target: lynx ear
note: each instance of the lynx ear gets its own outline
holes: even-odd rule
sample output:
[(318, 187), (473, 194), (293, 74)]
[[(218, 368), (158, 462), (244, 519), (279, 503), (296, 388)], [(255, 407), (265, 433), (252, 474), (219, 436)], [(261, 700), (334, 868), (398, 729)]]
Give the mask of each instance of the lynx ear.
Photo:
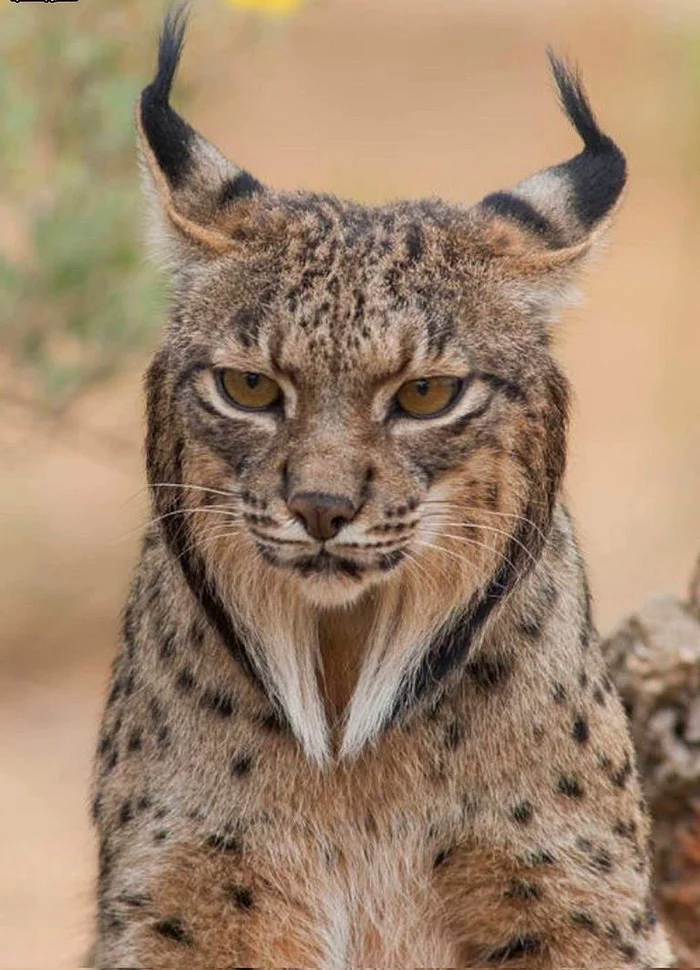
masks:
[(183, 48), (187, 19), (186, 6), (170, 9), (165, 19), (160, 39), (156, 79), (142, 92), (138, 108), (138, 126), (146, 185), (150, 196), (155, 196), (157, 228), (179, 241), (189, 243), (206, 252), (223, 253), (233, 246), (232, 234), (245, 216), (246, 200), (264, 191), (263, 186), (249, 174), (233, 165), (210, 143), (195, 131), (169, 104), (170, 93)]
[(493, 193), (482, 200), (472, 211), (477, 236), (493, 256), (513, 260), (513, 269), (530, 276), (565, 270), (588, 252), (592, 243), (606, 225), (626, 183), (626, 162), (622, 151), (599, 127), (577, 71), (568, 67), (549, 50), (548, 54), (563, 110), (585, 144), (583, 150), (570, 160), (539, 172), (515, 186), (512, 190)]

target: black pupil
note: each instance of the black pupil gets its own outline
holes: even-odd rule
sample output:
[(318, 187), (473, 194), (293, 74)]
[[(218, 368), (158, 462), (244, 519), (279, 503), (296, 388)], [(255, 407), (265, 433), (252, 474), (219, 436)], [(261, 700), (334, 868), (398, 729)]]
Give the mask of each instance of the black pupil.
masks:
[(428, 394), (430, 387), (429, 380), (421, 380), (416, 383), (416, 389), (418, 393), (422, 396), (426, 396)]
[(253, 373), (247, 373), (245, 376), (246, 383), (250, 389), (254, 389), (258, 384), (260, 380), (260, 375)]

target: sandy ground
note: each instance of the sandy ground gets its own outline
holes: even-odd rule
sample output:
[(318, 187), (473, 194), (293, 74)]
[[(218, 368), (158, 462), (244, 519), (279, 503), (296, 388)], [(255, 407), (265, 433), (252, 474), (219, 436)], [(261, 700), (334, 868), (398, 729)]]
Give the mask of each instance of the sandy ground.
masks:
[[(551, 95), (541, 50), (548, 41), (583, 63), (594, 102), (631, 157), (632, 183), (607, 257), (591, 274), (584, 306), (570, 313), (562, 328), (560, 350), (577, 394), (568, 487), (589, 558), (602, 629), (653, 591), (680, 591), (700, 543), (700, 383), (697, 379), (700, 337), (694, 301), (699, 217), (697, 114), (684, 60), (689, 30), (684, 4), (597, 2), (523, 4), (456, 0), (319, 0), (289, 25), (260, 32), (222, 8), (207, 7), (194, 25), (184, 69), (201, 92), (189, 115), (235, 159), (272, 185), (316, 187), (371, 200), (393, 196), (437, 194), (467, 202), (577, 150)], [(0, 676), (0, 967), (80, 966), (88, 937), (94, 847), (87, 822), (87, 783), (93, 741), (121, 605), (145, 512), (140, 455), (142, 433), (139, 376), (132, 373), (82, 400), (60, 427), (39, 421), (18, 405), (5, 404), (0, 419), (0, 613), (3, 617)]]

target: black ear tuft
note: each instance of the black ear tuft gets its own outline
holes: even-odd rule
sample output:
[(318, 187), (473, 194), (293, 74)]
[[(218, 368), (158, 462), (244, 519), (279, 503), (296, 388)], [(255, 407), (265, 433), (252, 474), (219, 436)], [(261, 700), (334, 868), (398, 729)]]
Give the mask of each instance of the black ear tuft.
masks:
[(625, 156), (613, 140), (600, 129), (577, 70), (567, 65), (549, 49), (547, 53), (557, 87), (561, 104), (567, 116), (584, 142), (584, 151), (557, 169), (570, 177), (578, 217), (585, 228), (591, 228), (610, 211), (622, 192), (627, 178), (627, 169)]
[(151, 86), (154, 90), (154, 94), (167, 104), (175, 75), (182, 55), (189, 14), (188, 5), (182, 4), (169, 9), (163, 24), (159, 43), (157, 76)]
[(186, 177), (192, 167), (192, 146), (196, 136), (194, 130), (170, 107), (169, 96), (183, 49), (188, 15), (187, 5), (181, 5), (170, 9), (165, 19), (160, 37), (157, 74), (154, 81), (142, 92), (140, 109), (143, 131), (160, 167), (172, 188), (176, 188)]

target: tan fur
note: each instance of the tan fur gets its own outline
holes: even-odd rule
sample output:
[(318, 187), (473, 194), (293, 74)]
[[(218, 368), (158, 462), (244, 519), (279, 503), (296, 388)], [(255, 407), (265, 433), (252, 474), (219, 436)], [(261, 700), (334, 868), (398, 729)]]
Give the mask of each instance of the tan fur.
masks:
[[(167, 25), (157, 83), (142, 103), (140, 136), (150, 189), (159, 201), (175, 288), (171, 324), (149, 370), (147, 459), (154, 513), (124, 617), (124, 633), (104, 714), (95, 771), (93, 815), (101, 839), (95, 966), (204, 969), (237, 967), (380, 968), (435, 967), (617, 970), (673, 965), (665, 936), (654, 918), (646, 815), (624, 712), (605, 670), (592, 621), (585, 572), (561, 491), (566, 446), (567, 386), (550, 352), (550, 326), (621, 191), (619, 158), (599, 134), (581, 91), (568, 92), (568, 110), (590, 143), (579, 167), (559, 166), (469, 210), (428, 201), (368, 208), (324, 196), (266, 191), (174, 116), (163, 93), (179, 50), (173, 20)], [(450, 410), (429, 420), (409, 419), (396, 409), (396, 392), (405, 381), (440, 375), (462, 379), (463, 392)], [(214, 375), (222, 367), (265, 374), (280, 384), (284, 410), (245, 413), (223, 397)], [(294, 511), (294, 495), (339, 496), (353, 514), (331, 537), (316, 539)], [(617, 182), (574, 180), (584, 164), (605, 165), (608, 152)], [(602, 196), (582, 197), (589, 183)]]

